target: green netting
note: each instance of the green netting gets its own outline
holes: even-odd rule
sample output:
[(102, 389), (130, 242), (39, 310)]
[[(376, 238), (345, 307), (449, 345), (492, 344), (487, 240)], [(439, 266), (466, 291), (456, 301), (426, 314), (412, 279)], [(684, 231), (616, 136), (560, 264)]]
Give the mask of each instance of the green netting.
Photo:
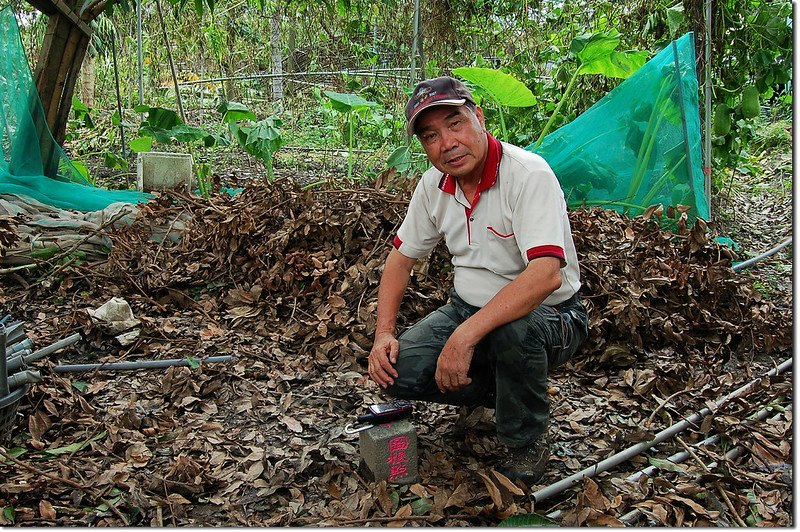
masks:
[(150, 195), (135, 191), (120, 191), (103, 189), (91, 186), (88, 180), (80, 174), (53, 138), (46, 124), (44, 113), (23, 48), (16, 19), (10, 5), (0, 10), (0, 57), (6, 58), (0, 65), (0, 144), (3, 156), (0, 160), (0, 194), (12, 194), (30, 197), (43, 203), (61, 208), (82, 211), (100, 210), (115, 202), (135, 203), (148, 200)]
[(543, 156), (551, 166), (559, 179), (570, 207), (597, 205), (634, 215), (655, 204), (690, 206), (689, 216), (708, 219), (708, 202), (704, 191), (698, 97), (693, 34), (688, 33), (668, 46), (575, 120), (546, 136), (542, 144), (535, 151), (532, 144), (526, 148)]

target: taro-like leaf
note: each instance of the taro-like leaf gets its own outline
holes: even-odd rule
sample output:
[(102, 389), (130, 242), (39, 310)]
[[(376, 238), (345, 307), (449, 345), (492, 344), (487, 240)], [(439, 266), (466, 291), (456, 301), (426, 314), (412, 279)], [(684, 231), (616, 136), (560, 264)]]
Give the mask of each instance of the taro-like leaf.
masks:
[(400, 174), (407, 172), (411, 167), (413, 162), (411, 156), (411, 152), (409, 146), (401, 146), (394, 150), (387, 160), (387, 167), (390, 168), (395, 167)]
[(155, 139), (151, 136), (141, 136), (131, 141), (129, 144), (130, 149), (134, 152), (140, 153), (141, 152), (148, 152), (152, 149), (152, 145)]
[(478, 67), (461, 67), (453, 70), (453, 74), (463, 78), (480, 87), (488, 93), (498, 104), (510, 107), (529, 107), (537, 104), (537, 99), (526, 85), (509, 74), (493, 69)]
[(360, 109), (377, 106), (377, 103), (365, 99), (355, 94), (347, 93), (341, 93), (330, 91), (324, 91), (324, 94), (330, 99), (333, 109), (340, 112), (345, 113)]
[(216, 109), (223, 115), (222, 122), (236, 122), (247, 119), (249, 120), (256, 121), (257, 117), (247, 106), (239, 102), (233, 101), (223, 101)]
[(615, 30), (607, 33), (599, 33), (583, 35), (574, 38), (569, 48), (578, 60), (580, 65), (578, 70), (579, 74), (597, 74), (624, 79), (630, 76), (644, 64), (647, 58), (647, 51), (615, 52), (620, 43), (620, 34)]

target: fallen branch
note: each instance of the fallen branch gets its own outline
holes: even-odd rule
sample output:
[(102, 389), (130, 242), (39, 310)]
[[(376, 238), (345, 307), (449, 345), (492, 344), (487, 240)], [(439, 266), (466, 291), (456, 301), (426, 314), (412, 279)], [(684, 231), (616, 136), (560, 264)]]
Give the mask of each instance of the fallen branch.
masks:
[(8, 268), (0, 269), (0, 275), (3, 275), (17, 272), (22, 270), (29, 269), (35, 269), (40, 265), (36, 263), (30, 263), (22, 265)]
[(107, 500), (103, 497), (95, 493), (91, 489), (71, 480), (56, 476), (41, 470), (35, 467), (20, 461), (8, 454), (4, 449), (0, 448), (0, 456), (13, 463), (38, 475), (60, 483), (65, 484), (73, 488), (80, 490), (92, 498), (104, 504), (123, 521), (125, 526), (130, 526), (127, 519), (114, 504)]
[[(722, 497), (732, 514), (737, 525), (741, 527), (747, 527), (746, 523), (742, 520), (725, 490), (718, 481), (714, 481), (713, 483)], [(676, 439), (694, 461), (700, 465), (702, 469), (708, 473), (712, 472), (706, 465), (680, 437), (676, 437)]]

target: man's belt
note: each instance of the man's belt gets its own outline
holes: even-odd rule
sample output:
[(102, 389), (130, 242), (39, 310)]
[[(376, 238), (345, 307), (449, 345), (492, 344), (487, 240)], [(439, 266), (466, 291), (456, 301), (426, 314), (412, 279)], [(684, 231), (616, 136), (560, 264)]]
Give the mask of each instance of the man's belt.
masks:
[(576, 305), (580, 302), (580, 296), (579, 292), (577, 292), (566, 300), (557, 304), (553, 305), (559, 312), (566, 308)]

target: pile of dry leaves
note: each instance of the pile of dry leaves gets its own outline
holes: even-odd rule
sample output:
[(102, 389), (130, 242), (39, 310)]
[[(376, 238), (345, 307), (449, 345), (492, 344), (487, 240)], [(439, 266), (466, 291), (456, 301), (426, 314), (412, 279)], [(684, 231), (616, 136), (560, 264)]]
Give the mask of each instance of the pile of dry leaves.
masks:
[[(497, 443), (492, 430), (492, 411), (426, 405), (416, 413), (422, 483), (404, 487), (368, 482), (359, 474), (357, 440), (342, 431), (363, 406), (384, 399), (365, 375), (365, 360), (374, 330), (377, 287), (384, 258), (407, 204), (407, 193), (371, 190), (303, 192), (281, 183), (247, 186), (242, 194), (206, 200), (171, 194), (145, 205), (132, 225), (112, 232), (113, 248), (106, 262), (62, 268), (57, 276), (3, 278), (0, 295), (9, 314), (27, 321), (31, 337), (42, 345), (77, 331), (85, 340), (59, 355), (62, 362), (126, 360), (234, 355), (233, 363), (126, 373), (58, 374), (48, 371), (56, 356), (40, 364), (44, 378), (19, 407), (24, 419), (3, 452), (0, 504), (6, 523), (80, 525), (404, 525), (493, 525), (508, 517), (536, 511), (566, 525), (597, 524), (725, 525), (739, 522), (789, 525), (792, 491), (782, 466), (791, 462), (791, 411), (775, 417), (791, 399), (791, 380), (782, 375), (763, 379), (746, 398), (728, 405), (685, 434), (690, 444), (710, 433), (722, 434), (727, 448), (702, 447), (694, 452), (721, 464), (708, 473), (696, 462), (667, 466), (652, 453), (661, 475), (632, 482), (624, 477), (648, 465), (648, 457), (639, 457), (534, 506), (525, 491), (492, 470)], [(570, 213), (582, 268), (585, 300), (591, 311), (590, 337), (582, 354), (552, 375), (552, 460), (542, 486), (566, 477), (658, 432), (764, 372), (791, 343), (791, 317), (785, 301), (762, 301), (748, 276), (732, 273), (732, 253), (712, 240), (713, 232), (702, 222), (687, 230), (678, 214), (654, 212), (634, 220), (594, 208)], [(447, 300), (451, 270), (445, 249), (439, 248), (416, 268), (401, 311), (401, 325), (415, 321)], [(128, 300), (143, 328), (135, 344), (122, 348), (93, 324), (87, 312), (115, 296)], [(766, 421), (744, 422), (761, 405), (772, 405)], [(724, 459), (724, 451), (739, 444), (745, 448), (741, 459)], [(671, 220), (675, 233), (660, 230), (659, 217)]]

